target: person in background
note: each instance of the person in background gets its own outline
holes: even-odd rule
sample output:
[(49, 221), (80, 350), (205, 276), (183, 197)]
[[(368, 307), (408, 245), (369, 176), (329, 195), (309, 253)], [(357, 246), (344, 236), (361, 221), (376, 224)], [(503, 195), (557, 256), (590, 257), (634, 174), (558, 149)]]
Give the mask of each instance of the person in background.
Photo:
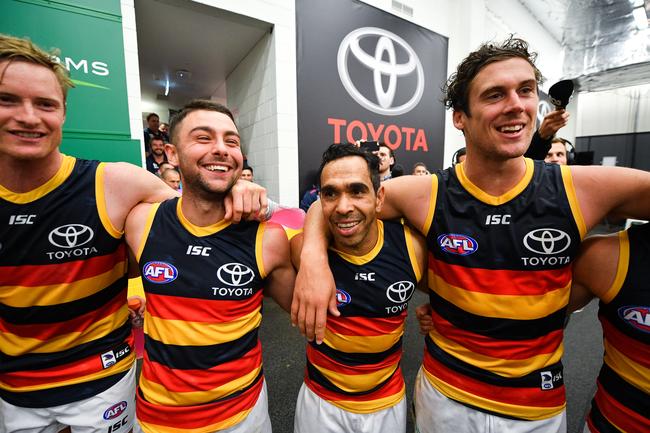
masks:
[(253, 168), (247, 164), (245, 164), (242, 170), (241, 179), (252, 182), (254, 182), (254, 175)]
[(411, 175), (422, 176), (428, 175), (430, 174), (424, 162), (418, 162), (414, 164)]
[(164, 151), (165, 145), (163, 138), (158, 136), (153, 136), (150, 141), (150, 153), (145, 160), (146, 164), (146, 169), (150, 172), (154, 174), (159, 175), (160, 171), (160, 165), (168, 161)]
[(555, 163), (561, 165), (568, 165), (568, 150), (564, 139), (557, 137), (551, 141), (551, 147), (548, 151), (544, 161), (548, 163)]
[(173, 189), (180, 192), (180, 173), (174, 168), (169, 168), (166, 170), (161, 172), (160, 176), (163, 181)]

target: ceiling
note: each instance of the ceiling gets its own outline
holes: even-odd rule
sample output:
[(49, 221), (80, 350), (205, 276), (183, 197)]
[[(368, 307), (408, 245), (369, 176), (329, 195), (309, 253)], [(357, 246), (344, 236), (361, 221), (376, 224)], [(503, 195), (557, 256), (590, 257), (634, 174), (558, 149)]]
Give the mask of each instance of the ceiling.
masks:
[[(225, 98), (224, 84), (227, 77), (263, 36), (272, 30), (271, 24), (188, 0), (135, 0), (141, 90), (142, 100), (167, 100), (170, 106), (182, 106), (188, 99), (197, 97), (208, 98), (213, 94)], [(169, 82), (169, 97), (164, 97), (167, 78)], [(181, 75), (177, 71), (188, 71)]]
[(650, 83), (650, 29), (638, 30), (633, 15), (633, 9), (638, 3), (646, 8), (646, 16), (650, 17), (650, 0), (519, 0), (564, 49), (563, 77), (573, 79), (580, 91), (595, 91), (633, 85)]

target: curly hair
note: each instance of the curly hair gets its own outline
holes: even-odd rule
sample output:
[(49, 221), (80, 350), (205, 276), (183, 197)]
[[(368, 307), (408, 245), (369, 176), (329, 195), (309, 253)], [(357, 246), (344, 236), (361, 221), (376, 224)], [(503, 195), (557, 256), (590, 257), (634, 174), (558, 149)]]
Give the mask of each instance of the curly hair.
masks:
[(472, 81), (484, 67), (492, 63), (513, 58), (521, 58), (527, 61), (532, 66), (538, 86), (543, 82), (544, 78), (535, 64), (537, 53), (529, 51), (528, 43), (524, 40), (511, 36), (501, 43), (484, 43), (475, 51), (469, 54), (459, 65), (455, 73), (451, 75), (443, 87), (444, 101), (445, 106), (456, 111), (461, 111), (469, 115), (469, 88)]
[(59, 52), (55, 49), (50, 53), (43, 50), (34, 44), (28, 39), (24, 38), (19, 38), (4, 34), (0, 34), (0, 62), (9, 61), (22, 61), (43, 66), (51, 70), (54, 74), (61, 88), (64, 100), (66, 101), (68, 88), (75, 87), (69, 76), (68, 70), (54, 58)]

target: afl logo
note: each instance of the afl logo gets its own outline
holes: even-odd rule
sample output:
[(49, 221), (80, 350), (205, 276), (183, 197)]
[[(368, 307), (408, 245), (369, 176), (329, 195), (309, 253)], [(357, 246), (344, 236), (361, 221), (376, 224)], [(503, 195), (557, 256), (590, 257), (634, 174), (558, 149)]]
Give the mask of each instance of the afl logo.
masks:
[(478, 250), (478, 243), (472, 237), (460, 234), (442, 234), (437, 239), (440, 247), (444, 252), (463, 256), (471, 254)]
[(56, 228), (49, 233), (48, 238), (51, 244), (58, 247), (68, 249), (83, 246), (92, 240), (94, 233), (90, 227), (80, 224), (68, 224)]
[(618, 312), (620, 317), (631, 326), (645, 333), (650, 333), (650, 307), (638, 306), (627, 306), (619, 308)]
[(169, 263), (157, 261), (152, 261), (145, 264), (143, 268), (143, 276), (149, 281), (155, 284), (165, 284), (174, 281), (178, 275), (177, 269)]
[(336, 291), (336, 295), (337, 307), (341, 307), (346, 305), (350, 303), (351, 301), (351, 297), (346, 291), (337, 288)]
[(128, 405), (126, 401), (122, 401), (110, 407), (104, 412), (103, 417), (105, 420), (109, 420), (114, 419), (120, 416), (127, 409)]
[(570, 236), (565, 232), (557, 229), (549, 228), (542, 228), (531, 231), (525, 235), (523, 242), (525, 247), (532, 252), (545, 255), (558, 254), (568, 249), (571, 243)]

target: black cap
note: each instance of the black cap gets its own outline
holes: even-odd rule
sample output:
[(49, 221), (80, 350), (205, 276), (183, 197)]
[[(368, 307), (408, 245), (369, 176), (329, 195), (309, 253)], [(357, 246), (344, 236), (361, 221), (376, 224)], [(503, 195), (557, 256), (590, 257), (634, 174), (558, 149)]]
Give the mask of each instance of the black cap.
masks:
[(558, 109), (563, 109), (567, 106), (572, 95), (574, 89), (574, 85), (572, 80), (563, 80), (556, 83), (550, 87), (548, 94), (552, 104)]

